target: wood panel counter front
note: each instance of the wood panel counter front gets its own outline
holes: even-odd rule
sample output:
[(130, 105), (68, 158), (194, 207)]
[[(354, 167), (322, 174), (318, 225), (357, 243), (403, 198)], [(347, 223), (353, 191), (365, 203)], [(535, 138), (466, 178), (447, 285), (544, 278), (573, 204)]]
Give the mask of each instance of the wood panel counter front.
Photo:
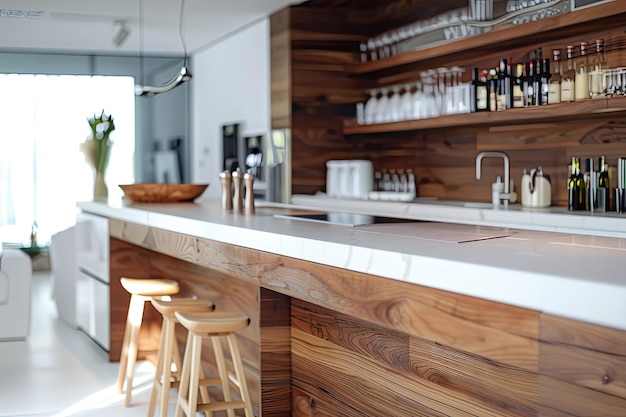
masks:
[[(80, 208), (111, 218), (111, 351), (120, 344), (124, 304), (112, 288), (121, 275), (135, 274), (180, 279), (184, 292), (212, 299), (219, 308), (240, 308), (253, 319), (250, 327), (241, 333), (245, 364), (250, 378), (257, 414), (267, 416), (622, 416), (626, 415), (626, 316), (616, 317), (609, 328), (598, 323), (626, 304), (605, 306), (613, 293), (625, 290), (622, 278), (601, 276), (624, 264), (620, 239), (601, 238), (595, 247), (581, 252), (571, 241), (589, 238), (515, 231), (507, 238), (468, 244), (421, 242), (416, 239), (381, 236), (369, 242), (350, 228), (277, 219), (262, 210), (255, 217), (222, 212), (216, 203), (184, 205), (145, 205), (117, 208), (88, 202)], [(608, 298), (579, 304), (582, 321), (566, 315), (547, 314), (541, 305), (533, 308), (498, 299), (503, 291), (521, 304), (532, 303), (536, 282), (547, 281), (544, 290), (562, 284), (561, 296), (584, 299), (604, 287)], [(444, 283), (474, 277), (479, 263), (485, 276), (474, 281), (480, 286), (489, 281), (502, 289), (490, 288), (492, 299), (415, 282), (428, 274)], [(568, 274), (576, 268), (585, 275), (584, 263), (594, 259), (604, 265), (596, 269), (600, 276), (586, 282), (573, 272), (570, 279), (554, 273), (556, 262), (572, 261), (561, 266)], [(508, 271), (496, 267), (511, 253), (522, 257), (518, 263), (511, 262)], [(358, 271), (359, 250), (369, 254), (369, 270)], [(312, 262), (311, 255), (291, 256), (299, 252), (324, 252), (326, 262)], [(349, 253), (336, 242), (340, 233), (352, 242)], [(377, 251), (387, 251), (387, 272), (382, 272)], [(433, 269), (433, 259), (449, 264), (447, 268)], [(406, 277), (391, 277), (402, 265)], [(567, 312), (567, 299), (554, 308)], [(407, 266), (418, 254), (425, 261)], [(307, 228), (310, 238), (294, 238)], [(344, 265), (336, 266), (329, 260), (343, 258)], [(604, 309), (603, 313), (583, 311), (591, 307)], [(522, 267), (534, 255), (536, 263)], [(300, 245), (277, 247), (278, 242)], [(580, 288), (590, 289), (588, 294), (577, 293)], [(456, 271), (461, 277), (446, 276)]]

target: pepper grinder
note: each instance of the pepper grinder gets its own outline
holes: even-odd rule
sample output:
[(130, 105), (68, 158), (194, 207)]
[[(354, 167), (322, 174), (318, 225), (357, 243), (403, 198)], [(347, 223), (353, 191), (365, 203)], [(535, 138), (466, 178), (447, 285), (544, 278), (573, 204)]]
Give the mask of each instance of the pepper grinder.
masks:
[(246, 214), (254, 214), (255, 212), (254, 194), (253, 190), (254, 176), (252, 173), (247, 172), (243, 175), (246, 190), (245, 195), (245, 210)]
[(233, 204), (233, 210), (236, 212), (242, 212), (244, 208), (242, 186), (243, 188), (243, 177), (240, 169), (239, 168), (232, 173), (232, 180), (234, 185)]
[(227, 170), (219, 173), (219, 177), (222, 189), (222, 209), (225, 210), (229, 210), (229, 211), (233, 209), (232, 190), (232, 177), (230, 171)]

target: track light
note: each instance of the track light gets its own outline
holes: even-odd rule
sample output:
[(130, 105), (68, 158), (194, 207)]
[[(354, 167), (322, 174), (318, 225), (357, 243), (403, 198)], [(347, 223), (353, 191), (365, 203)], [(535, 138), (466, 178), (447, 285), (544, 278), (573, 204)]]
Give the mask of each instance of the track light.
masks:
[(116, 29), (113, 39), (113, 42), (116, 47), (120, 47), (126, 40), (130, 33), (130, 29), (124, 21), (114, 21), (114, 25)]
[(153, 96), (153, 95), (167, 92), (189, 80), (192, 76), (188, 70), (186, 66), (183, 66), (177, 75), (171, 80), (165, 84), (161, 86), (155, 86), (135, 85), (135, 95), (140, 96)]

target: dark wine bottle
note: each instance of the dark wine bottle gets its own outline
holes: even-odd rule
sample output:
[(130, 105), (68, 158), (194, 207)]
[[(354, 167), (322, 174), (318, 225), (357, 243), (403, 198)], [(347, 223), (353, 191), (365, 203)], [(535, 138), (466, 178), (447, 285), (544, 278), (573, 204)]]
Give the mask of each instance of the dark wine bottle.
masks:
[(535, 78), (535, 61), (531, 61), (526, 63), (526, 72), (523, 83), (524, 87), (525, 101), (525, 107), (535, 106), (537, 102), (537, 96), (535, 88), (537, 84)]
[(486, 71), (481, 71), (477, 68), (473, 68), (471, 88), (471, 112), (480, 112), (489, 111), (489, 97)]
[(572, 211), (585, 210), (586, 202), (585, 194), (586, 192), (583, 173), (581, 173), (580, 166), (580, 159), (577, 157), (572, 157), (571, 170), (568, 182), (568, 210)]
[(524, 107), (525, 105), (524, 87), (523, 72), (524, 67), (523, 64), (517, 64), (515, 68), (515, 73), (512, 79), (512, 107), (517, 108)]
[(598, 163), (598, 177), (597, 200), (597, 211), (610, 211), (610, 200), (609, 179), (608, 166), (606, 163), (606, 158), (600, 155)]
[(497, 90), (498, 98), (497, 96), (498, 104), (498, 110), (503, 110), (512, 108), (512, 95), (511, 80), (510, 67), (508, 64), (507, 59), (501, 59), (499, 64), (498, 73), (498, 92)]
[(550, 60), (547, 58), (542, 61), (541, 70), (538, 77), (539, 81), (539, 85), (538, 98), (537, 100), (539, 105), (547, 105), (549, 102), (549, 83), (551, 75), (550, 70)]

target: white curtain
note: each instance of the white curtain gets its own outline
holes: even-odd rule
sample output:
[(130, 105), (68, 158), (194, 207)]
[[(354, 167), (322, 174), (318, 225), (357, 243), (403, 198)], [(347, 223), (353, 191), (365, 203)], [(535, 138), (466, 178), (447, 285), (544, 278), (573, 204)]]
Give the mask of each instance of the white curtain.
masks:
[(134, 134), (135, 130), (134, 83), (132, 77), (62, 76), (0, 74), (0, 241), (27, 244), (30, 239), (31, 227), (36, 222), (38, 227), (37, 240), (40, 245), (48, 243), (52, 234), (75, 224), (76, 202), (93, 199), (93, 172), (78, 147), (91, 134), (87, 118), (104, 111), (114, 117), (116, 129), (111, 135), (113, 146), (106, 178), (110, 197), (119, 199), (121, 195), (118, 184), (134, 182)]

